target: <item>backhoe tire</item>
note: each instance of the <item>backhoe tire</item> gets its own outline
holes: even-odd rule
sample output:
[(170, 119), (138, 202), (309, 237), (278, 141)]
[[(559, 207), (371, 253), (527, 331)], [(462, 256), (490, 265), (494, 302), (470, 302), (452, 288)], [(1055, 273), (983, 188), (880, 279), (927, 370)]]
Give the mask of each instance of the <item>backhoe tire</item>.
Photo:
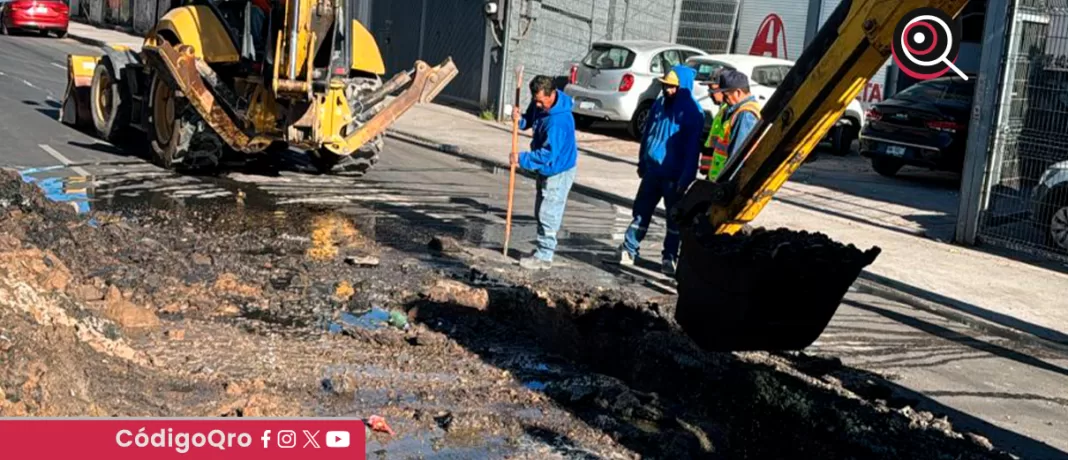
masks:
[[(355, 151), (348, 155), (338, 155), (324, 148), (309, 152), (311, 162), (319, 174), (342, 175), (352, 177), (361, 177), (377, 164), (381, 152), (384, 146), (384, 135), (378, 135)], [(354, 77), (347, 82), (346, 97), (355, 118), (363, 113), (363, 120), (370, 120), (376, 114), (385, 107), (385, 101), (381, 102), (368, 109), (361, 108), (358, 102), (362, 96), (378, 90), (383, 82), (377, 77)], [(343, 133), (346, 137), (360, 128), (361, 122), (356, 120)]]
[(94, 128), (101, 139), (114, 144), (119, 142), (125, 133), (129, 133), (130, 105), (131, 98), (125, 84), (120, 81), (114, 65), (109, 57), (105, 55), (100, 59), (95, 68), (91, 82), (90, 93), (90, 110)]
[(156, 74), (153, 75), (148, 103), (148, 122), (146, 129), (153, 163), (165, 169), (192, 172), (211, 172), (219, 167), (226, 145), (211, 129), (188, 100), (179, 94), (167, 79)]

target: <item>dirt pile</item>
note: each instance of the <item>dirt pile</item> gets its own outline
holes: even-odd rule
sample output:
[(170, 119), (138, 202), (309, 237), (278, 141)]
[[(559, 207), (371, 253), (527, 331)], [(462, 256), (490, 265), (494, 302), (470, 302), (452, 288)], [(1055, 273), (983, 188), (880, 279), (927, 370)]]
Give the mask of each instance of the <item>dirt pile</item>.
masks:
[[(683, 334), (674, 322), (674, 298), (636, 304), (625, 291), (606, 291), (559, 279), (527, 286), (523, 275), (504, 268), (491, 277), (451, 243), (421, 244), (418, 253), (376, 247), (352, 221), (327, 210), (280, 208), (265, 213), (239, 207), (214, 210), (201, 208), (153, 209), (75, 216), (67, 206), (46, 202), (35, 189), (13, 177), (0, 178), (0, 324), (0, 414), (26, 415), (277, 416), (384, 416), (398, 435), (375, 434), (373, 447), (389, 458), (451, 453), (464, 458), (789, 458), (1001, 458), (977, 437), (954, 432), (949, 422), (870, 395), (894, 392), (892, 382), (802, 355), (708, 353)], [(378, 264), (350, 264), (346, 258), (376, 256)], [(378, 231), (411, 232), (380, 221)], [(857, 385), (880, 381), (882, 393)]]

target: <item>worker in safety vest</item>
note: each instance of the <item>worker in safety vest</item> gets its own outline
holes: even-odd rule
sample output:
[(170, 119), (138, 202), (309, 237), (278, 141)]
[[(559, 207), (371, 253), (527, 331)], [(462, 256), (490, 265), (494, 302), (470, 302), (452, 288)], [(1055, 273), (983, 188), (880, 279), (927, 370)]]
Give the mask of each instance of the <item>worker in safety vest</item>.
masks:
[(722, 92), (715, 91), (718, 87), (719, 77), (727, 69), (721, 68), (713, 73), (707, 83), (710, 98), (718, 109), (712, 120), (710, 130), (700, 155), (698, 172), (700, 177), (711, 180), (715, 178), (710, 176), (710, 171), (715, 165), (715, 170), (719, 172), (726, 160), (722, 159), (718, 164), (714, 165), (714, 158), (713, 154), (714, 140), (722, 135), (723, 117), (729, 105), (725, 104)]
[(744, 141), (760, 119), (761, 106), (756, 102), (755, 96), (750, 93), (749, 81), (747, 76), (741, 72), (730, 70), (722, 73), (719, 78), (718, 87), (712, 90), (713, 94), (720, 93), (728, 106), (723, 114), (721, 131), (712, 139), (712, 160), (708, 178), (713, 181), (719, 176), (723, 167), (731, 157), (737, 155)]

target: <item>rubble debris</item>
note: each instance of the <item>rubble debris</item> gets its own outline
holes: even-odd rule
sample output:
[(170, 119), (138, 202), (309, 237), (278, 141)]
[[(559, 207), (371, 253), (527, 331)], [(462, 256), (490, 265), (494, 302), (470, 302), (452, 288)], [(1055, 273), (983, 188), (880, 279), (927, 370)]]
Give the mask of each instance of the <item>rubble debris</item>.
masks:
[(373, 415), (368, 418), (367, 423), (371, 430), (378, 432), (386, 433), (392, 436), (396, 434), (393, 430), (388, 424), (384, 418), (378, 415)]
[(434, 418), (435, 423), (443, 430), (447, 432), (451, 429), (454, 418), (452, 412), (445, 411), (438, 414)]
[(449, 279), (439, 279), (425, 291), (425, 295), (432, 301), (440, 303), (451, 303), (478, 310), (485, 310), (489, 305), (489, 294), (487, 290), (483, 288), (475, 288), (461, 282)]
[[(250, 190), (246, 208), (235, 214), (231, 200), (218, 210), (200, 204), (161, 209), (122, 209), (123, 223), (91, 227), (69, 209), (53, 206), (16, 178), (0, 182), (0, 200), (13, 205), (0, 211), (0, 399), (1, 415), (66, 416), (342, 416), (356, 412), (406, 422), (404, 436), (434, 436), (435, 453), (424, 443), (393, 442), (382, 457), (545, 458), (544, 452), (522, 451), (533, 421), (552, 444), (566, 441), (571, 452), (597, 451), (598, 458), (788, 458), (800, 452), (811, 458), (1005, 458), (1003, 453), (951, 430), (950, 420), (896, 412), (897, 399), (878, 400), (850, 386), (859, 381), (883, 379), (845, 365), (807, 365), (802, 356), (759, 353), (708, 353), (678, 331), (671, 298), (645, 303), (609, 286), (592, 288), (579, 277), (535, 283), (508, 267), (489, 277), (458, 255), (448, 262), (416, 260), (363, 270), (345, 263), (344, 256), (369, 253), (358, 233), (345, 242), (345, 216), (315, 220), (332, 212), (291, 206), (281, 215), (259, 209)], [(105, 318), (106, 297), (113, 303), (160, 307), (159, 332), (130, 330)], [(410, 245), (373, 252), (384, 261), (401, 261), (430, 236), (413, 239), (413, 224), (391, 219), (374, 230), (380, 236)], [(48, 290), (41, 275), (61, 265), (70, 273), (65, 294)], [(345, 303), (336, 299), (334, 280), (349, 280), (355, 293)], [(333, 258), (309, 260), (307, 250), (318, 243)], [(405, 311), (409, 330), (400, 332), (388, 321)], [(190, 263), (195, 252), (211, 256), (211, 266)], [(416, 405), (427, 414), (407, 421)], [(326, 239), (314, 228), (333, 228)], [(376, 432), (396, 433), (384, 422)]]
[(370, 268), (377, 267), (380, 263), (379, 258), (372, 256), (351, 256), (345, 258), (345, 262), (350, 265), (363, 268)]
[(465, 252), (462, 244), (457, 240), (451, 237), (440, 235), (439, 236), (435, 236), (428, 242), (428, 249), (432, 252), (444, 254), (453, 254)]
[(124, 298), (118, 288), (113, 285), (109, 287), (105, 299), (105, 308), (103, 314), (109, 319), (117, 323), (122, 327), (131, 329), (159, 327), (160, 322), (154, 311), (150, 309), (136, 305)]

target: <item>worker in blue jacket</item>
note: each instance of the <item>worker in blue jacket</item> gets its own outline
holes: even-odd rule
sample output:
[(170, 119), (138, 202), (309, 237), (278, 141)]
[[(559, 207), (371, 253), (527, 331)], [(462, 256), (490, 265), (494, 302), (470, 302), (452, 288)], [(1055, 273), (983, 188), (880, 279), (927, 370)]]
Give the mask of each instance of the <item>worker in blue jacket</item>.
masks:
[(576, 175), (577, 149), (574, 119), (572, 113), (573, 103), (571, 97), (556, 88), (551, 77), (538, 75), (530, 83), (532, 100), (524, 114), (520, 114), (518, 107), (513, 109), (513, 119), (518, 119), (520, 130), (533, 129), (531, 149), (512, 157), (511, 162), (526, 170), (537, 173), (536, 186), (535, 216), (537, 223), (537, 248), (532, 256), (520, 259), (520, 266), (526, 269), (546, 269), (551, 267), (554, 253), (557, 246), (557, 234), (561, 226), (568, 197)]
[[(704, 113), (692, 92), (696, 70), (684, 65), (676, 65), (661, 80), (662, 92), (651, 108), (643, 130), (639, 155), (638, 176), (642, 179), (633, 204), (633, 219), (625, 234), (623, 243), (619, 249), (617, 263), (630, 266), (638, 256), (640, 244), (645, 236), (658, 203), (663, 199), (666, 209), (671, 209), (689, 186), (696, 178), (700, 155), (701, 137), (704, 124)], [(667, 228), (662, 255), (662, 272), (669, 276), (674, 276), (679, 251), (680, 237), (677, 225), (667, 218)]]

